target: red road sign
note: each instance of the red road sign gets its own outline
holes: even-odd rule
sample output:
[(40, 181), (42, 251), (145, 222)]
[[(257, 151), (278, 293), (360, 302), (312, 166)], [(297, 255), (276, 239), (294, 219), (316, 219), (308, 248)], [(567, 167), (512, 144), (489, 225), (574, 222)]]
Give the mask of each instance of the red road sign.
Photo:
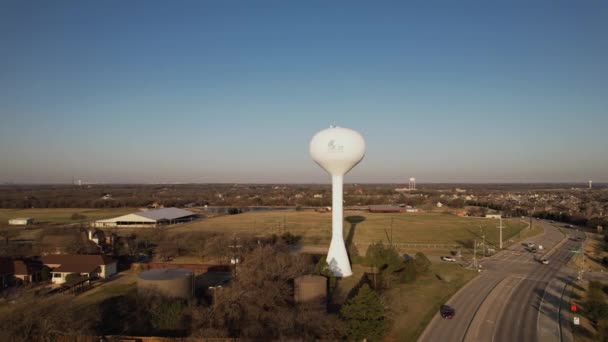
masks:
[(572, 304), (570, 308), (572, 312), (576, 312), (577, 310), (577, 308), (575, 304)]

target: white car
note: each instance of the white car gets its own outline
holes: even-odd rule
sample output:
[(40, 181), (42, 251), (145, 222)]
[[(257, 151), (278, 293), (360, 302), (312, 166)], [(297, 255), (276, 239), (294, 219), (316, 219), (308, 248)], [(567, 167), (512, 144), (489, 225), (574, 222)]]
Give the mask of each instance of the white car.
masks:
[(440, 259), (444, 261), (452, 262), (456, 262), (456, 259), (452, 257), (448, 256), (441, 256)]
[(539, 261), (541, 262), (541, 263), (545, 265), (549, 264), (549, 260), (545, 259), (543, 259)]

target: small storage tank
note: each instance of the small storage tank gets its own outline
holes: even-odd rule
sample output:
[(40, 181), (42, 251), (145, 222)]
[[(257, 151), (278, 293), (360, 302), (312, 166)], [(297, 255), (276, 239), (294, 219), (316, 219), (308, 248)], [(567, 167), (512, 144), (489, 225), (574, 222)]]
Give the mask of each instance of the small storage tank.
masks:
[(327, 278), (323, 276), (311, 275), (306, 275), (295, 278), (294, 283), (294, 297), (296, 303), (321, 310), (327, 310)]
[(191, 270), (180, 268), (167, 268), (165, 269), (156, 269), (145, 271), (139, 274), (137, 282), (138, 287), (138, 291), (155, 291), (169, 297), (188, 299), (192, 298), (194, 295), (194, 276)]

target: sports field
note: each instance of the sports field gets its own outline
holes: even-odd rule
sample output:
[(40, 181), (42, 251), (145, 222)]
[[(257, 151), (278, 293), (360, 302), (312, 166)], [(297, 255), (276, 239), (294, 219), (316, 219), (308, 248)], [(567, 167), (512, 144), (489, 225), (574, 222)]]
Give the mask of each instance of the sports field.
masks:
[[(481, 218), (465, 218), (443, 213), (370, 213), (362, 211), (345, 211), (344, 236), (347, 241), (352, 235), (352, 241), (356, 243), (371, 243), (380, 241), (386, 242), (391, 235), (392, 226), (392, 243), (434, 243), (459, 244), (466, 240), (481, 239), (481, 235), (485, 234), (487, 243), (497, 244), (499, 235), (498, 220)], [(200, 220), (173, 228), (172, 232), (188, 232), (199, 231), (233, 233), (241, 234), (246, 233), (259, 235), (280, 234), (287, 232), (303, 236), (304, 243), (312, 244), (329, 242), (331, 235), (331, 213), (320, 213), (308, 211), (290, 211), (288, 212), (251, 212), (235, 215), (230, 215)], [(502, 221), (505, 228), (502, 235), (504, 240), (516, 235), (528, 225), (517, 219), (506, 219)]]

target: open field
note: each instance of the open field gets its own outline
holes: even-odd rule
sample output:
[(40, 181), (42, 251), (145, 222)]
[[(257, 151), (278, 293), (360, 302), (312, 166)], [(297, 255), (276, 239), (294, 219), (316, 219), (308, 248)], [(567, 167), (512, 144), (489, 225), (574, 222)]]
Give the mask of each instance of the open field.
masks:
[[(415, 282), (408, 284), (400, 284), (396, 281), (392, 282), (392, 287), (381, 295), (388, 309), (387, 313), (392, 321), (392, 327), (386, 338), (387, 341), (416, 341), (419, 336), (438, 310), (440, 305), (444, 304), (454, 293), (477, 275), (474, 271), (468, 270), (457, 264), (437, 262), (432, 264), (428, 273), (419, 276)], [(343, 304), (349, 294), (358, 283), (365, 272), (371, 271), (368, 267), (358, 264), (353, 264), (353, 276), (346, 278), (340, 278), (332, 300), (336, 304)], [(446, 281), (438, 279), (438, 274)]]
[[(33, 218), (35, 222), (42, 223), (60, 224), (63, 223), (77, 223), (85, 221), (90, 221), (118, 216), (137, 211), (137, 209), (131, 208), (108, 208), (101, 209), (79, 208), (36, 208), (32, 209), (0, 209), (0, 227), (8, 225), (8, 220), (12, 218), (25, 217)], [(72, 220), (71, 216), (76, 213), (85, 216), (85, 218), (78, 220)]]
[[(497, 245), (499, 235), (498, 220), (494, 219), (472, 218), (465, 218), (443, 213), (371, 213), (360, 211), (353, 212), (345, 211), (344, 236), (347, 241), (351, 240), (355, 243), (365, 244), (380, 241), (386, 242), (391, 235), (392, 226), (392, 243), (429, 243), (458, 244), (475, 239), (481, 239), (481, 235), (485, 233), (487, 243)], [(331, 236), (331, 213), (321, 213), (306, 211), (294, 211), (292, 212), (251, 212), (235, 215), (230, 215), (197, 221), (179, 226), (171, 229), (171, 233), (197, 232), (197, 231), (263, 235), (268, 234), (280, 234), (287, 232), (303, 236), (304, 244), (329, 243)], [(528, 226), (517, 219), (504, 219), (503, 223), (505, 227), (503, 231), (504, 241), (516, 235)]]
[[(393, 324), (387, 339), (397, 341), (416, 341), (428, 323), (439, 309), (440, 305), (444, 304), (454, 293), (477, 275), (475, 271), (467, 270), (456, 264), (438, 263), (433, 263), (429, 272), (421, 276), (413, 284), (400, 284), (389, 290), (384, 296), (389, 306)], [(436, 275), (441, 275), (446, 281), (439, 280)]]

